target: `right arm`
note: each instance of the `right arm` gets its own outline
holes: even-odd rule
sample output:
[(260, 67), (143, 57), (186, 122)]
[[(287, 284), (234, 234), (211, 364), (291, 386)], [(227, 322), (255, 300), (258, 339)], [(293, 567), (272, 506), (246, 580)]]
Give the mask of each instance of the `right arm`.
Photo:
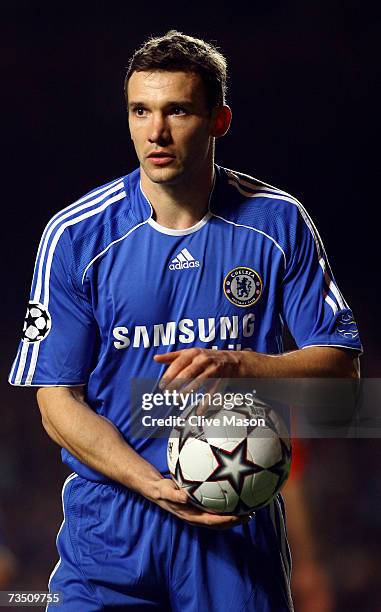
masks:
[(38, 388), (37, 399), (41, 414), (43, 426), (53, 441), (65, 448), (82, 462), (110, 478), (135, 491), (180, 518), (194, 524), (215, 528), (229, 528), (241, 522), (237, 517), (217, 515), (201, 511), (190, 504), (186, 492), (178, 489), (172, 479), (164, 478), (156, 468), (144, 459), (128, 445), (116, 427), (106, 418), (95, 413), (84, 400), (84, 387), (57, 387)]

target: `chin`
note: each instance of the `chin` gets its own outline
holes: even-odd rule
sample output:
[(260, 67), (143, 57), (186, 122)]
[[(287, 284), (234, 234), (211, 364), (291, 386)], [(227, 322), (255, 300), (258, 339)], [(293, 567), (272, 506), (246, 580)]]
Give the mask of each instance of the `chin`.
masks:
[(183, 175), (183, 171), (178, 169), (178, 170), (163, 168), (159, 168), (153, 171), (151, 170), (148, 172), (144, 167), (144, 171), (146, 175), (153, 183), (160, 184), (174, 184), (178, 183), (181, 179)]

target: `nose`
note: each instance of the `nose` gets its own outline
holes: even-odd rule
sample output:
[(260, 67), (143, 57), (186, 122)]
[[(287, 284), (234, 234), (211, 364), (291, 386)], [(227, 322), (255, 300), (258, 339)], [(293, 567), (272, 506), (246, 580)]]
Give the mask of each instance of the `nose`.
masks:
[(152, 120), (148, 139), (150, 143), (157, 144), (163, 146), (170, 141), (170, 132), (168, 124), (165, 117), (162, 113), (152, 113)]

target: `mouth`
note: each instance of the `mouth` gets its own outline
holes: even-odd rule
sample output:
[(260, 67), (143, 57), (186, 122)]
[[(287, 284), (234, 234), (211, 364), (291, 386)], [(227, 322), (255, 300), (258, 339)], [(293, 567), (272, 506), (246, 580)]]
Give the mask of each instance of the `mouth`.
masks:
[(164, 165), (171, 162), (175, 157), (175, 156), (167, 152), (153, 152), (147, 156), (147, 160), (148, 158), (153, 164), (158, 165)]

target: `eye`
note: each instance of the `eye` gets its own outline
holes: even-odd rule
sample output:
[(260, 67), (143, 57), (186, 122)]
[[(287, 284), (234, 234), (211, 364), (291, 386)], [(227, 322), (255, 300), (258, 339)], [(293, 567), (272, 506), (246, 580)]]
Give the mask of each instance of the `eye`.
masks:
[(141, 106), (138, 106), (133, 109), (134, 114), (138, 117), (143, 117), (145, 116), (147, 111), (146, 110), (145, 108)]
[(179, 116), (187, 114), (184, 108), (180, 106), (174, 106), (171, 110), (171, 114), (176, 115), (174, 116)]

